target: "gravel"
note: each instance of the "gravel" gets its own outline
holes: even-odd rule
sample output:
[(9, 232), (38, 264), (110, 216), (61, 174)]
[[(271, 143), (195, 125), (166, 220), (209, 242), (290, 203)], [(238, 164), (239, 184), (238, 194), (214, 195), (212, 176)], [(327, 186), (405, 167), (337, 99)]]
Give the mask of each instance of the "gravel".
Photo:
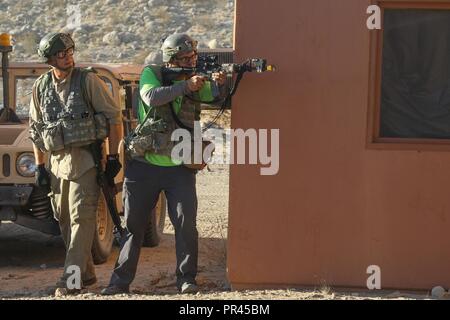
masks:
[(147, 1), (133, 0), (85, 0), (81, 1), (51, 0), (3, 0), (0, 7), (3, 13), (0, 17), (0, 30), (11, 33), (17, 45), (11, 56), (11, 60), (22, 61), (38, 60), (36, 49), (41, 38), (48, 32), (70, 32), (77, 44), (77, 62), (132, 62), (142, 64), (150, 54), (158, 51), (163, 38), (175, 32), (188, 33), (199, 41), (201, 48), (210, 46), (232, 48), (234, 13), (234, 0), (169, 0), (165, 1), (153, 0)]

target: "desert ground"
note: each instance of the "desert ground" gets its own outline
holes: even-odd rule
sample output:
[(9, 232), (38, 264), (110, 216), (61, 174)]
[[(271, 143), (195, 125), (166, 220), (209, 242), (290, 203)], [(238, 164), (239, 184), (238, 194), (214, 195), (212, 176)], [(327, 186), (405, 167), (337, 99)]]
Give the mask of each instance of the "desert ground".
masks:
[[(160, 245), (155, 248), (143, 248), (136, 279), (131, 287), (131, 294), (105, 297), (99, 295), (100, 290), (107, 284), (118, 253), (118, 248), (114, 248), (113, 253), (105, 264), (96, 267), (98, 283), (86, 290), (82, 295), (65, 297), (56, 299), (148, 299), (152, 300), (189, 299), (251, 300), (268, 299), (288, 300), (333, 299), (352, 300), (375, 299), (429, 299), (428, 293), (384, 292), (353, 292), (339, 291), (326, 286), (307, 289), (295, 289), (248, 291), (239, 292), (231, 290), (226, 274), (226, 249), (228, 217), (228, 189), (229, 167), (225, 165), (212, 165), (210, 171), (206, 170), (198, 174), (197, 182), (199, 203), (198, 228), (200, 236), (199, 247), (199, 268), (198, 281), (201, 291), (195, 295), (179, 295), (175, 286), (175, 265), (174, 236), (170, 221), (166, 218), (165, 228)], [(64, 247), (61, 239), (24, 228), (11, 223), (3, 223), (0, 227), (0, 299), (55, 299), (53, 292), (55, 283), (62, 271), (64, 259)]]

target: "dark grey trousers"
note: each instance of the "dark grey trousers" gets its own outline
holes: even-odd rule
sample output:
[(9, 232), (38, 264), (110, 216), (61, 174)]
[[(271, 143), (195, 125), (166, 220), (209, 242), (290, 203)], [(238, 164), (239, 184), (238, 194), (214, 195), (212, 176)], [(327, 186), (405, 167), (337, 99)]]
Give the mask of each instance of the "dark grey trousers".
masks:
[(144, 235), (145, 229), (149, 221), (150, 213), (157, 203), (160, 192), (164, 191), (167, 199), (169, 216), (175, 230), (176, 250), (177, 263), (176, 268), (177, 284), (178, 288), (184, 281), (194, 281), (197, 274), (198, 252), (198, 234), (196, 226), (197, 203), (196, 186), (196, 176), (195, 172), (183, 166), (169, 167), (161, 167), (148, 164), (134, 159), (127, 166), (123, 188), (124, 207), (126, 220), (126, 235), (109, 284), (121, 287), (129, 287), (135, 276)]

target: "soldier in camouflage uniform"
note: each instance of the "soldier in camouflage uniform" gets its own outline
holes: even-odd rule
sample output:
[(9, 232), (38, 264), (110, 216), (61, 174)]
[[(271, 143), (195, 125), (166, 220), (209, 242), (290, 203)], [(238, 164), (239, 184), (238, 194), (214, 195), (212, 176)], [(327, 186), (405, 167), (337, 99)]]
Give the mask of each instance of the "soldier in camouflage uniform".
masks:
[[(71, 273), (70, 266), (78, 266), (81, 272), (82, 287), (96, 283), (96, 278), (91, 251), (96, 227), (96, 215), (100, 189), (97, 183), (97, 173), (89, 146), (94, 142), (108, 137), (110, 153), (107, 158), (106, 175), (112, 179), (120, 171), (121, 165), (118, 159), (118, 146), (121, 130), (120, 110), (108, 91), (106, 85), (95, 73), (85, 69), (76, 68), (73, 57), (75, 45), (70, 35), (61, 33), (50, 33), (41, 40), (38, 53), (51, 67), (50, 71), (42, 76), (35, 82), (30, 107), (30, 133), (34, 146), (36, 161), (36, 186), (48, 189), (55, 217), (58, 221), (66, 248), (65, 268), (62, 277), (57, 283), (56, 294), (78, 293), (81, 288), (67, 288), (67, 280)], [(49, 159), (49, 169), (45, 165), (46, 161), (44, 156), (47, 152)]]

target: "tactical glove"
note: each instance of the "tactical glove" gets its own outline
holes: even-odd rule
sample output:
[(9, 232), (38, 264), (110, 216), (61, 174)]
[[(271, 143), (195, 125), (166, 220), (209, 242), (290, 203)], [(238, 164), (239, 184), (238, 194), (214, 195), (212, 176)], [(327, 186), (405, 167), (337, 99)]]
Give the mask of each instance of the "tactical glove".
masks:
[(44, 164), (40, 164), (36, 167), (35, 176), (35, 183), (38, 187), (50, 189), (50, 176)]

